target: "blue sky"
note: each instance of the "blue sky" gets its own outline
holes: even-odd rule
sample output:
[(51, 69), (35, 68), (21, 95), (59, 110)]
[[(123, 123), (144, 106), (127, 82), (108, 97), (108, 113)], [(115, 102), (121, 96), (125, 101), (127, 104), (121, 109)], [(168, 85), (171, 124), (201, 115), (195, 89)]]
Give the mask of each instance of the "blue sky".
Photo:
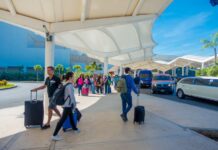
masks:
[[(218, 32), (218, 6), (214, 7), (210, 6), (209, 0), (174, 0), (171, 4), (156, 21), (153, 28), (153, 39), (156, 41), (157, 45), (154, 49), (154, 54), (167, 55), (173, 55), (180, 56), (190, 54), (190, 55), (209, 56), (213, 55), (213, 50), (203, 50), (200, 40), (205, 38), (209, 38), (212, 33)], [(32, 66), (36, 64), (44, 65), (44, 48), (34, 48), (30, 46), (29, 41), (29, 36), (33, 34), (29, 31), (16, 27), (0, 22), (0, 53), (1, 57), (0, 62), (0, 66), (17, 65)], [(69, 61), (69, 49), (64, 49), (56, 46), (55, 55), (55, 64), (61, 63), (68, 67)]]
[(213, 50), (203, 50), (202, 45), (200, 41), (202, 39), (209, 38), (212, 33), (218, 32), (218, 6), (214, 7), (210, 6), (209, 0), (174, 0), (168, 8), (162, 14), (156, 21), (153, 28), (153, 37), (155, 41), (159, 44), (154, 48), (154, 53), (165, 55), (176, 55), (180, 56), (190, 54), (194, 55), (207, 56), (213, 55)]

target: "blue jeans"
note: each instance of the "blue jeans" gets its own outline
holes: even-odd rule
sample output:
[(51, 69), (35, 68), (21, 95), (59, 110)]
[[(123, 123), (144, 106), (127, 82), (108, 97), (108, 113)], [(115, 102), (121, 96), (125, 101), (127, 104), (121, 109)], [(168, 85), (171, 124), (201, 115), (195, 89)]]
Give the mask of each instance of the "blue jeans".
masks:
[(109, 85), (108, 84), (105, 84), (105, 94), (108, 94), (110, 92), (108, 91)]
[(83, 85), (78, 85), (78, 94), (80, 95), (82, 88)]
[(93, 84), (91, 84), (91, 88), (92, 94), (95, 94), (95, 85)]
[(128, 112), (131, 110), (132, 106), (132, 98), (131, 93), (121, 93), (122, 105), (122, 111), (124, 116), (127, 117)]

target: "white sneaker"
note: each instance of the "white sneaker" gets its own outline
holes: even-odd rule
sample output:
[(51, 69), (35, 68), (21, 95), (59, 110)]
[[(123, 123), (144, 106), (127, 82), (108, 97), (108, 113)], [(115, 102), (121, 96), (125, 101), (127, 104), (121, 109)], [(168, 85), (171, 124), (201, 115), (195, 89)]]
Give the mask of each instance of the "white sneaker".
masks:
[(78, 130), (74, 130), (74, 133), (80, 133), (80, 129), (76, 129)]
[(55, 141), (59, 141), (64, 139), (58, 135), (54, 136), (52, 136), (52, 140)]

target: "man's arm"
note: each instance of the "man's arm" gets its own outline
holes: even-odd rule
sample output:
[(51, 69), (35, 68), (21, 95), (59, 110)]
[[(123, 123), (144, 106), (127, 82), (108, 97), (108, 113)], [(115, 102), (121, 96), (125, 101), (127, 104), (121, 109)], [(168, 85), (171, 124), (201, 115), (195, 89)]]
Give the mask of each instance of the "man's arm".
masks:
[(133, 90), (135, 93), (135, 94), (139, 95), (139, 91), (136, 87), (133, 79), (131, 77), (131, 86)]
[(46, 87), (46, 85), (43, 85), (37, 88), (32, 89), (31, 92), (33, 92), (47, 88)]

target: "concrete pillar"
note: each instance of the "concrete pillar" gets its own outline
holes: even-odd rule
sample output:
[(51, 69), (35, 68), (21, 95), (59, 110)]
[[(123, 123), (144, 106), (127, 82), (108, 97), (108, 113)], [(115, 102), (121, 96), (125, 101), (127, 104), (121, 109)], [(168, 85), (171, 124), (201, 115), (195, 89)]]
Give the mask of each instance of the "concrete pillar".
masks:
[(204, 69), (205, 65), (203, 62), (201, 65), (201, 69)]
[[(54, 35), (47, 35), (47, 38), (45, 38), (45, 79), (46, 79), (48, 75), (47, 74), (47, 67), (50, 66), (54, 66), (54, 46), (55, 48), (54, 39)], [(48, 91), (44, 92), (44, 109), (45, 114), (47, 114), (48, 106), (49, 102), (47, 92)]]
[(105, 57), (104, 60), (104, 75), (107, 75), (108, 73), (108, 57)]
[(184, 67), (182, 67), (182, 76), (184, 76)]
[(176, 70), (177, 68), (176, 67), (172, 69), (173, 73), (173, 76), (177, 76)]
[(54, 66), (54, 46), (55, 48), (54, 39), (54, 35), (49, 35), (51, 36), (50, 39), (46, 38), (45, 43), (45, 80), (47, 76), (47, 70), (46, 70), (48, 66)]
[(186, 74), (188, 77), (189, 71), (189, 66), (187, 66), (186, 69)]
[(120, 72), (119, 70), (119, 75), (120, 77), (123, 73), (123, 67), (124, 66), (120, 65), (120, 70), (119, 68)]

